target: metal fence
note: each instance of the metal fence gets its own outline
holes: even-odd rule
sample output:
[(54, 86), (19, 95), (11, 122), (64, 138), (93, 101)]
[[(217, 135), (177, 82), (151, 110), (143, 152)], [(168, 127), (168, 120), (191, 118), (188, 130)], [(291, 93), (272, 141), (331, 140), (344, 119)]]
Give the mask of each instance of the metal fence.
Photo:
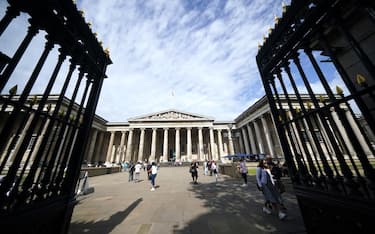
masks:
[(292, 0), (289, 6), (283, 6), (283, 16), (275, 19), (275, 28), (269, 30), (270, 34), (265, 38), (256, 58), (277, 130), (307, 229), (309, 233), (371, 233), (373, 216), (375, 210), (375, 169), (373, 133), (375, 132), (375, 93), (375, 10), (373, 1), (330, 0), (312, 1), (302, 0), (296, 1)]
[[(107, 65), (111, 63), (108, 52), (104, 50), (74, 2), (69, 0), (54, 0), (46, 1), (30, 0), (26, 1), (8, 0), (8, 7), (0, 23), (0, 37), (6, 36), (7, 30), (17, 20), (24, 20), (28, 27), (23, 38), (13, 54), (7, 54), (4, 49), (4, 45), (0, 45), (0, 163), (1, 180), (0, 185), (0, 225), (3, 233), (63, 233), (67, 231), (75, 201), (74, 195), (86, 143), (105, 75)], [(37, 39), (44, 41), (44, 48), (40, 48), (39, 57), (31, 58), (30, 49), (37, 50), (33, 41)], [(29, 71), (18, 65), (22, 59), (28, 59), (35, 67)], [(51, 66), (47, 61), (55, 61), (51, 72), (47, 75), (40, 71)], [(38, 95), (33, 95), (33, 89), (41, 90)], [(69, 93), (69, 102), (65, 97)], [(45, 34), (44, 38), (39, 34)]]

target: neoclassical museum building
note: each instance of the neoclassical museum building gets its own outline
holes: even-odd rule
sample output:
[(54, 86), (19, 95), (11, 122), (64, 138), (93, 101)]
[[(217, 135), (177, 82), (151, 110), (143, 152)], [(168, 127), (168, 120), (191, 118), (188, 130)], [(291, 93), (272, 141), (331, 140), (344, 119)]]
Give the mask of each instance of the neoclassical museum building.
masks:
[[(90, 165), (106, 164), (107, 166), (126, 161), (148, 161), (165, 162), (172, 161), (181, 162), (212, 160), (226, 162), (226, 156), (239, 153), (254, 154), (267, 154), (275, 157), (282, 158), (283, 154), (268, 103), (267, 98), (263, 96), (232, 121), (218, 121), (213, 118), (181, 110), (171, 109), (130, 118), (125, 122), (109, 122), (99, 116), (95, 115), (85, 151), (84, 163)], [(321, 148), (326, 152), (332, 151), (329, 141), (324, 129), (318, 122), (312, 131), (301, 129), (303, 133), (293, 135), (299, 143), (303, 141), (308, 143), (314, 133), (321, 141)], [(24, 158), (31, 156), (29, 163), (33, 160), (32, 152), (37, 152), (44, 137), (44, 132), (48, 123), (40, 121), (38, 129), (39, 133), (35, 132), (29, 143)], [(22, 141), (24, 132), (17, 134), (15, 129), (12, 136), (8, 141), (6, 149), (2, 154), (2, 159), (5, 153), (11, 151), (11, 155), (17, 153), (18, 143)], [(354, 152), (351, 142), (340, 125), (338, 125), (342, 140), (341, 144), (345, 144), (349, 154)], [(48, 145), (53, 146), (58, 139), (63, 142), (70, 137), (68, 130), (58, 138), (49, 135)], [(50, 95), (44, 111), (53, 112), (58, 96)], [(66, 114), (65, 110), (72, 101), (65, 97), (59, 111), (60, 115)], [(9, 106), (0, 116), (0, 120), (6, 120), (7, 114), (12, 111)], [(307, 95), (301, 95), (307, 108), (311, 108), (310, 100)], [(78, 105), (74, 103), (70, 119), (74, 119), (74, 113), (78, 111)], [(29, 96), (30, 101), (36, 104), (40, 96)], [(291, 104), (297, 108), (300, 104), (290, 96)], [(348, 114), (349, 119), (354, 129), (357, 129), (354, 119)], [(32, 119), (32, 116), (27, 117), (20, 115), (18, 121)], [(308, 144), (306, 151), (312, 152), (315, 146)], [(289, 104), (283, 99), (284, 110), (289, 109)], [(7, 164), (12, 163), (12, 156), (9, 156)], [(55, 125), (56, 132), (60, 131), (59, 125)], [(333, 111), (331, 115), (339, 121)], [(64, 143), (62, 148), (70, 148)], [(301, 156), (307, 153), (301, 151)], [(357, 134), (362, 135), (358, 129)]]
[(127, 122), (107, 122), (98, 116), (96, 116), (91, 132), (88, 146), (86, 150), (86, 163), (95, 163), (99, 162), (114, 163), (125, 161), (150, 161), (165, 162), (173, 160), (180, 162), (196, 160), (200, 161), (209, 160), (217, 160), (225, 162), (224, 156), (240, 153), (263, 153), (282, 157), (282, 152), (265, 97), (262, 97), (257, 103), (241, 114), (233, 121), (218, 121), (213, 118), (181, 110), (171, 109), (130, 118)]
[[(174, 160), (183, 162), (195, 160), (202, 161), (207, 159), (225, 162), (225, 156), (239, 153), (254, 154), (267, 154), (275, 157), (282, 158), (283, 154), (268, 103), (267, 98), (263, 96), (232, 121), (218, 121), (213, 118), (179, 110), (171, 109), (130, 118), (127, 122), (107, 122), (97, 115), (93, 125), (86, 154), (86, 162), (91, 163), (101, 162), (112, 163), (118, 163), (124, 161), (141, 161), (145, 160), (163, 162)], [(331, 152), (332, 148), (324, 128), (317, 122), (312, 131), (302, 130), (302, 134), (294, 134), (298, 142), (305, 142), (308, 146), (305, 150), (312, 152), (316, 146), (308, 144), (314, 133), (319, 140), (324, 152)], [(353, 153), (353, 147), (334, 111), (332, 111), (333, 118), (337, 120), (339, 134), (343, 136), (341, 144), (346, 144), (347, 153)], [(363, 138), (354, 119), (348, 112), (347, 116), (359, 137)], [(311, 103), (308, 95), (301, 95), (307, 108), (311, 108)], [(292, 107), (298, 108), (299, 104), (294, 96), (290, 96)], [(284, 110), (288, 110), (289, 106), (283, 98)], [(301, 155), (307, 154), (301, 150)], [(370, 148), (366, 151), (370, 154)]]

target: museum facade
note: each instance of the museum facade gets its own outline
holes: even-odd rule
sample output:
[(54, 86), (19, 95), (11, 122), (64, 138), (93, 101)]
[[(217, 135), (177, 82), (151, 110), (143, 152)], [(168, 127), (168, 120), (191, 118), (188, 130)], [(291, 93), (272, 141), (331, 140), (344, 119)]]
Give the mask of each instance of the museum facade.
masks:
[[(227, 162), (227, 156), (240, 153), (245, 154), (264, 154), (279, 158), (284, 157), (267, 98), (263, 96), (232, 121), (218, 121), (214, 118), (175, 109), (171, 109), (130, 118), (125, 122), (110, 122), (99, 116), (95, 115), (86, 146), (83, 162), (90, 166), (104, 165), (109, 166), (123, 162), (149, 161), (166, 162), (170, 161), (185, 162), (211, 160)], [(312, 153), (316, 147), (321, 147), (325, 153), (334, 152), (326, 132), (321, 123), (316, 122), (313, 129), (297, 129), (298, 125), (293, 125), (292, 137), (297, 141), (297, 146), (306, 143), (307, 147), (299, 147), (299, 154), (304, 157)], [(35, 152), (39, 149), (42, 141), (45, 136), (44, 132), (49, 124), (42, 120), (38, 124), (39, 132), (34, 133), (25, 152), (24, 159), (31, 157), (26, 163), (32, 164)], [(11, 136), (8, 140), (6, 148), (2, 153), (2, 158), (5, 158), (6, 152), (10, 153), (7, 164), (11, 164), (13, 159), (12, 155), (16, 155), (19, 149), (19, 144), (23, 139), (26, 131), (17, 132), (15, 127)], [(61, 137), (48, 136), (47, 149), (52, 147), (59, 141), (63, 143), (64, 150), (70, 150), (66, 139), (73, 136), (69, 129), (61, 129), (57, 123), (54, 128), (56, 132), (61, 132)], [(345, 145), (345, 154), (351, 153), (355, 155), (354, 149), (350, 140), (345, 133), (336, 114), (332, 110), (331, 115), (336, 121), (341, 139), (340, 145)], [(284, 98), (281, 98), (284, 110), (290, 114), (289, 108), (297, 109), (300, 105), (295, 97), (290, 95), (290, 106)], [(44, 112), (50, 112), (54, 111), (57, 96), (51, 95), (46, 103)], [(65, 97), (59, 110), (60, 115), (66, 114), (65, 109), (73, 102)], [(355, 120), (348, 112), (348, 117), (358, 136), (364, 141), (363, 136), (356, 126)], [(20, 123), (24, 121), (31, 120), (32, 116), (27, 117), (25, 112), (14, 121)], [(75, 104), (69, 118), (65, 118), (69, 123), (69, 119), (74, 119), (79, 106)], [(311, 108), (309, 95), (301, 95), (307, 108)], [(319, 139), (320, 146), (311, 144), (312, 133)], [(12, 110), (8, 109), (1, 114), (0, 119), (5, 120)], [(38, 102), (39, 96), (29, 96), (30, 102)], [(47, 150), (46, 155), (52, 158), (54, 153)], [(368, 154), (372, 153), (367, 149)], [(343, 110), (347, 109), (343, 105)]]

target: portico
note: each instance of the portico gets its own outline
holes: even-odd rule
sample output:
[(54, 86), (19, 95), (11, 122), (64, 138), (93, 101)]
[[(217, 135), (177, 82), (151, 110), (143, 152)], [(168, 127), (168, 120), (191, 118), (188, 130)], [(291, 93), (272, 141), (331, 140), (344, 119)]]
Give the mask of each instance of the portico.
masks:
[(94, 141), (99, 137), (92, 137), (89, 148), (94, 144), (98, 147), (101, 143), (107, 148), (106, 155), (101, 157), (101, 161), (108, 163), (119, 163), (123, 161), (150, 161), (165, 162), (173, 160), (180, 162), (196, 160), (202, 161), (207, 160), (223, 160), (223, 156), (234, 154), (234, 143), (235, 139), (232, 139), (233, 122), (216, 122), (213, 118), (172, 109), (164, 111), (140, 116), (128, 119), (128, 122), (119, 123), (107, 122), (107, 141), (98, 142)]

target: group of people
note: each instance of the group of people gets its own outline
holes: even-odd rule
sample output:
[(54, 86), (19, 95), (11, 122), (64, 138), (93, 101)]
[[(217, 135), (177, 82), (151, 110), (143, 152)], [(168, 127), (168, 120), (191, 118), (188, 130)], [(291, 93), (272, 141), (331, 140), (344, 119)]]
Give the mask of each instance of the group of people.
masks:
[[(204, 171), (204, 175), (206, 175), (210, 174), (210, 176), (214, 175), (215, 176), (215, 180), (217, 183), (218, 179), (218, 167), (215, 161), (213, 160), (205, 160), (203, 167)], [(189, 171), (191, 174), (193, 181), (194, 184), (197, 184), (198, 174), (198, 169), (199, 163), (195, 160), (191, 163)]]
[[(264, 213), (271, 214), (274, 210), (278, 215), (279, 219), (283, 220), (286, 216), (285, 210), (287, 210), (283, 204), (281, 193), (285, 192), (285, 188), (280, 178), (284, 175), (284, 170), (280, 167), (279, 163), (275, 164), (272, 159), (272, 157), (266, 157), (265, 161), (264, 159), (260, 160), (257, 166), (256, 171), (256, 176), (257, 186), (258, 190), (262, 192), (264, 197), (265, 201), (264, 207), (262, 209)], [(248, 171), (245, 160), (241, 159), (239, 164), (237, 168), (242, 177), (244, 182), (241, 186), (247, 186), (247, 177)]]
[(282, 171), (279, 165), (274, 163), (271, 157), (267, 157), (266, 160), (260, 160), (256, 169), (256, 173), (257, 187), (263, 194), (265, 201), (264, 207), (262, 209), (264, 213), (271, 214), (273, 210), (278, 216), (279, 219), (282, 220), (288, 215), (285, 212), (286, 208), (283, 204), (281, 193), (285, 192), (285, 188), (281, 180), (282, 175)]
[(147, 171), (147, 177), (149, 181), (150, 179), (151, 185), (151, 191), (155, 191), (155, 179), (157, 175), (158, 167), (155, 162), (149, 163), (148, 163), (145, 161), (144, 163), (140, 162), (135, 163), (131, 162), (130, 161), (128, 165), (129, 173), (129, 177), (128, 182), (134, 181), (134, 183), (140, 182), (140, 174), (142, 169), (144, 170), (142, 171)]
[[(288, 215), (285, 212), (286, 208), (283, 204), (281, 193), (285, 192), (285, 188), (281, 180), (284, 173), (281, 167), (273, 162), (271, 157), (268, 157), (264, 160), (260, 160), (256, 169), (256, 179), (258, 188), (263, 194), (265, 201), (264, 207), (262, 209), (264, 213), (271, 214), (273, 210), (281, 221)], [(158, 168), (155, 162), (150, 163), (144, 162), (145, 163), (140, 162), (134, 163), (130, 162), (128, 167), (129, 169), (129, 182), (133, 181), (136, 183), (140, 181), (140, 174), (142, 169), (147, 172), (147, 177), (151, 182), (151, 191), (155, 191), (155, 179), (157, 174)], [(214, 175), (217, 183), (218, 177), (218, 167), (215, 161), (206, 160), (204, 163), (204, 175)], [(247, 176), (248, 172), (245, 159), (241, 159), (237, 169), (245, 182), (241, 186), (247, 186)], [(190, 165), (189, 171), (191, 174), (194, 184), (197, 184), (199, 163), (195, 160)]]

